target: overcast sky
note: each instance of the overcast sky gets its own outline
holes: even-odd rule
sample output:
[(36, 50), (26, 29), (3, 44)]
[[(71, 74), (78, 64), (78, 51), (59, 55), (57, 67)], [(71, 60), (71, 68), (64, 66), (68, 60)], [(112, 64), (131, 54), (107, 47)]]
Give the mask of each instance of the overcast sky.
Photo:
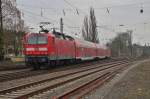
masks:
[[(89, 10), (91, 6), (95, 9), (95, 13), (97, 20), (97, 25), (101, 27), (99, 29), (98, 27), (99, 37), (101, 41), (101, 42), (105, 42), (109, 40), (115, 36), (119, 31), (125, 31), (126, 29), (133, 30), (133, 40), (134, 42), (143, 44), (146, 43), (150, 43), (150, 0), (17, 0), (17, 4), (20, 9), (24, 14), (23, 20), (24, 19), (27, 26), (34, 27), (34, 28), (38, 27), (40, 22), (45, 22), (45, 21), (53, 23), (49, 26), (51, 27), (55, 27), (59, 28), (59, 21), (61, 17), (64, 19), (64, 31), (69, 34), (74, 36), (75, 33), (81, 34), (81, 28), (83, 24), (83, 22), (84, 16), (89, 15)], [(139, 10), (142, 9), (142, 7), (144, 11), (142, 15)], [(81, 27), (79, 28), (71, 28), (73, 27)], [(79, 14), (76, 14), (78, 10)], [(125, 25), (123, 26), (118, 26), (120, 25)], [(41, 15), (42, 12), (42, 17)]]

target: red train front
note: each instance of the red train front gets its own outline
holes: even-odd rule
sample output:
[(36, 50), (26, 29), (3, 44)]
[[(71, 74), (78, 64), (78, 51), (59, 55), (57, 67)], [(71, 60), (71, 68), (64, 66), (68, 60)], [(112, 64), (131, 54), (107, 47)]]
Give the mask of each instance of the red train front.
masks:
[(27, 34), (24, 39), (25, 39), (24, 42), (24, 54), (26, 55), (25, 60), (27, 64), (35, 64), (44, 63), (48, 63), (49, 57), (47, 56), (51, 55), (51, 56), (55, 53), (51, 53), (54, 52), (52, 41), (53, 41), (53, 36), (49, 36), (52, 34), (47, 33), (49, 34), (37, 34), (33, 33), (31, 34)]

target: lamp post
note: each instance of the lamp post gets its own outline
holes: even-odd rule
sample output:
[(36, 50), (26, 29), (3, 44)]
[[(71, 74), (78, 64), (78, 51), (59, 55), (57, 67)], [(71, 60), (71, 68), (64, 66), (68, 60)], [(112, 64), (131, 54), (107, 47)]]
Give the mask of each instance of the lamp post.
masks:
[[(121, 54), (121, 37), (118, 32), (119, 42), (118, 47), (119, 45), (118, 50), (118, 55), (120, 58)], [(119, 27), (122, 27), (126, 25), (120, 24)], [(121, 29), (120, 32), (121, 34)]]
[(132, 35), (133, 31), (131, 30), (127, 30), (127, 32), (128, 32), (130, 37), (129, 40), (129, 41), (130, 52), (131, 58), (133, 54), (132, 41)]

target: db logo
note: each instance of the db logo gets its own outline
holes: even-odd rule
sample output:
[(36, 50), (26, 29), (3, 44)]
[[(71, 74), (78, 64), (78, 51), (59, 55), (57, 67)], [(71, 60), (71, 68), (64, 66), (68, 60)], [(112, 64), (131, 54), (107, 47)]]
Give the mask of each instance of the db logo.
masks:
[(35, 51), (38, 51), (40, 49), (36, 48), (35, 47)]

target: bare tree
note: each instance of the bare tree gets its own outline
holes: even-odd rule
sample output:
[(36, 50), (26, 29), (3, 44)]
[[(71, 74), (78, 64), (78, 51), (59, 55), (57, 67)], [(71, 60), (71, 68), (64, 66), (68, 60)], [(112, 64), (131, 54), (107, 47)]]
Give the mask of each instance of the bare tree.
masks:
[(91, 37), (91, 41), (95, 43), (99, 43), (98, 35), (97, 28), (97, 24), (94, 10), (93, 8), (90, 8), (90, 17), (89, 24), (90, 28), (89, 26), (89, 31), (91, 36), (89, 37)]
[[(10, 29), (11, 27), (14, 31), (19, 30), (23, 29), (22, 28), (21, 25), (22, 27), (22, 22), (20, 21), (22, 21), (21, 17), (21, 13), (16, 6), (16, 0), (2, 0), (2, 10), (3, 18), (4, 28), (6, 29)], [(9, 21), (10, 21), (11, 19), (12, 23), (11, 25)]]
[(132, 48), (131, 33), (133, 31), (128, 31), (119, 33), (118, 34), (112, 41), (109, 45), (109, 47), (110, 47), (112, 51), (112, 55), (115, 56), (132, 56)]
[(90, 41), (89, 34), (89, 28), (88, 17), (86, 15), (84, 19), (84, 24), (82, 28), (82, 36), (83, 36), (85, 40)]
[(2, 12), (3, 28), (3, 38), (2, 36), (4, 44), (3, 45), (4, 51), (6, 51), (5, 53), (6, 53), (8, 48), (9, 48), (9, 46), (15, 50), (13, 51), (17, 53), (17, 50), (20, 45), (21, 39), (23, 35), (22, 36), (22, 31), (24, 31), (24, 22), (21, 17), (21, 13), (19, 9), (17, 7), (16, 0), (1, 0), (2, 2)]
[(90, 15), (89, 20), (87, 16), (85, 16), (84, 21), (84, 23), (82, 29), (82, 35), (85, 40), (90, 41), (95, 43), (99, 43), (98, 35), (97, 28), (97, 24), (94, 10), (91, 6), (90, 11)]

